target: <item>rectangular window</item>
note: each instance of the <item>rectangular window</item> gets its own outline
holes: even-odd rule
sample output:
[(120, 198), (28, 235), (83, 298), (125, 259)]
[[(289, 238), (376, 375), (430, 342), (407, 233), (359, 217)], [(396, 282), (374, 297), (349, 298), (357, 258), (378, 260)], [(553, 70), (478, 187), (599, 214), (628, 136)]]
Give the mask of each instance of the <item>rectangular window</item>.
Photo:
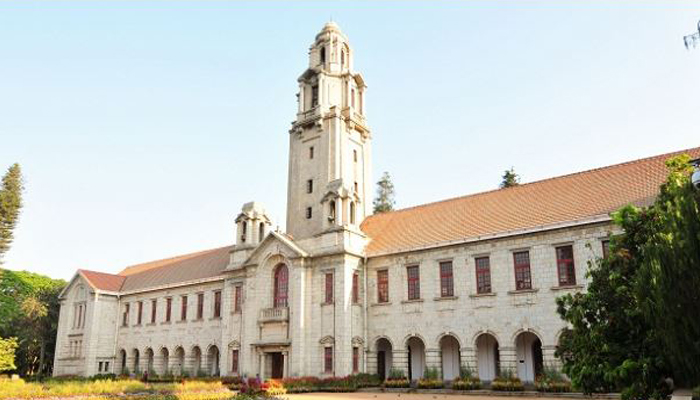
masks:
[(359, 193), (359, 187), (357, 182), (355, 180), (354, 185), (354, 191), (357, 193)]
[(104, 369), (105, 372), (109, 372), (109, 362), (105, 362)]
[(439, 262), (440, 272), (441, 297), (451, 297), (454, 295), (453, 286), (453, 270), (452, 261)]
[(151, 323), (155, 323), (156, 321), (157, 305), (157, 301), (158, 300), (155, 299), (151, 300)]
[(516, 290), (527, 290), (532, 288), (531, 280), (530, 267), (530, 262), (529, 251), (522, 251), (513, 253), (514, 261), (514, 265), (516, 284)]
[(332, 273), (326, 273), (325, 276), (325, 304), (329, 304), (333, 303), (334, 298), (333, 294), (334, 288), (333, 282), (334, 274)]
[(353, 150), (353, 161), (356, 162), (358, 161), (358, 155), (357, 150)]
[(333, 371), (333, 347), (325, 347), (324, 350), (324, 372), (327, 373), (332, 373)]
[(241, 312), (241, 308), (242, 304), (241, 305), (242, 297), (242, 286), (238, 285), (240, 286), (235, 286), (234, 293), (234, 312)]
[(136, 304), (138, 304), (137, 313), (137, 325), (141, 325), (142, 321), (143, 302), (141, 301), (140, 301)]
[(124, 312), (123, 313), (122, 326), (128, 326), (129, 318), (130, 304), (126, 303), (128, 304), (125, 304)]
[(103, 366), (103, 362), (100, 361), (98, 364), (98, 372), (102, 372)]
[(179, 318), (183, 321), (187, 320), (187, 314), (188, 298), (185, 294), (184, 296), (181, 296), (181, 318)]
[(355, 373), (359, 372), (359, 348), (357, 347), (353, 347), (352, 352), (352, 372)]
[(307, 189), (307, 193), (313, 193), (313, 180), (308, 178), (306, 188)]
[(311, 89), (312, 91), (311, 102), (311, 106), (312, 108), (317, 106), (319, 102), (319, 89), (318, 85), (314, 85)]
[(204, 298), (204, 294), (200, 292), (197, 296), (197, 313), (196, 317), (198, 321), (199, 320), (203, 319)]
[(169, 322), (171, 321), (172, 309), (172, 298), (168, 297), (167, 299), (166, 297), (166, 309), (165, 322)]
[(490, 265), (490, 261), (489, 257), (479, 257), (475, 259), (476, 278), (477, 284), (477, 294), (491, 293)]
[(420, 299), (420, 283), (419, 266), (408, 266), (407, 269), (408, 296), (408, 300), (415, 300)]
[(311, 207), (307, 207), (306, 210), (306, 217), (307, 219), (311, 219), (312, 217), (312, 209)]
[(214, 292), (214, 312), (213, 317), (216, 318), (220, 318), (221, 316), (221, 291), (218, 291)]
[(314, 147), (312, 146), (310, 147), (309, 148), (309, 159), (313, 159), (314, 157)]
[(381, 270), (377, 271), (377, 275), (378, 303), (387, 303), (389, 300), (388, 283), (389, 285), (388, 278), (388, 270)]
[(603, 240), (601, 243), (602, 246), (603, 258), (607, 258), (610, 253), (610, 241), (608, 240)]
[(355, 272), (354, 274), (353, 272), (352, 283), (352, 302), (355, 304), (359, 303), (359, 276), (357, 272)]
[(575, 268), (573, 254), (573, 249), (571, 245), (566, 246), (561, 246), (556, 248), (557, 266), (559, 281), (559, 286), (572, 286), (576, 284)]
[(239, 370), (239, 351), (238, 349), (234, 349), (233, 351), (232, 349), (232, 373), (237, 374), (238, 374)]

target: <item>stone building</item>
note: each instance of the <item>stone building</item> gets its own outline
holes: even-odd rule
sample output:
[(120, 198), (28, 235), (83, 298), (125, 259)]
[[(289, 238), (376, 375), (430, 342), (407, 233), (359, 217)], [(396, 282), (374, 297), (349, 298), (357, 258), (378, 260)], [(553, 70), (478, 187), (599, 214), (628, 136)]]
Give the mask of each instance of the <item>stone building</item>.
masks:
[[(116, 274), (79, 270), (62, 294), (54, 375), (138, 372), (260, 376), (264, 378), (290, 376), (343, 376), (362, 371), (386, 376), (391, 368), (401, 369), (414, 380), (423, 375), (427, 367), (436, 367), (447, 380), (458, 375), (460, 366), (468, 366), (484, 380), (492, 380), (500, 369), (510, 369), (529, 382), (545, 364), (556, 363), (554, 352), (565, 323), (556, 314), (555, 297), (585, 289), (587, 263), (604, 254), (612, 226), (609, 213), (626, 204), (646, 205), (653, 200), (666, 174), (664, 163), (669, 154), (371, 216), (371, 133), (366, 121), (366, 86), (362, 75), (354, 70), (354, 52), (336, 24), (327, 23), (310, 47), (308, 69), (299, 77), (298, 114), (289, 132), (289, 167), (286, 233), (272, 230), (270, 219), (259, 202), (246, 203), (235, 220), (235, 240), (229, 246), (132, 266)], [(700, 156), (700, 148), (686, 150), (695, 157)]]

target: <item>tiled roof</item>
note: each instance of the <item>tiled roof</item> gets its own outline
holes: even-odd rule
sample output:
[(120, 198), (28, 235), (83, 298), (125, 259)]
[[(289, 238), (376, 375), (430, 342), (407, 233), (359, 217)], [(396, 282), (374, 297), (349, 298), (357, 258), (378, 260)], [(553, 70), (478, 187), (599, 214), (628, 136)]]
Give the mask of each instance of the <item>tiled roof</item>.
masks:
[(362, 223), (361, 228), (371, 239), (366, 249), (368, 257), (474, 238), (605, 216), (624, 205), (631, 204), (641, 206), (651, 204), (667, 175), (665, 160), (675, 155), (687, 153), (694, 158), (700, 157), (700, 147), (671, 153), (525, 184), (510, 188), (490, 191), (370, 216)]
[(94, 288), (107, 291), (131, 291), (172, 284), (209, 278), (219, 276), (228, 264), (231, 246), (222, 247), (150, 262), (127, 267), (117, 275), (85, 270), (78, 271)]
[(158, 261), (142, 264), (127, 268), (118, 274), (126, 277), (125, 281), (120, 291), (130, 291), (214, 277), (219, 276), (228, 264), (230, 252), (232, 245), (214, 249)]
[(111, 291), (115, 292), (120, 290), (124, 281), (125, 281), (125, 277), (117, 275), (93, 271), (85, 270), (79, 270), (78, 272), (85, 278), (92, 287), (102, 290), (107, 291)]

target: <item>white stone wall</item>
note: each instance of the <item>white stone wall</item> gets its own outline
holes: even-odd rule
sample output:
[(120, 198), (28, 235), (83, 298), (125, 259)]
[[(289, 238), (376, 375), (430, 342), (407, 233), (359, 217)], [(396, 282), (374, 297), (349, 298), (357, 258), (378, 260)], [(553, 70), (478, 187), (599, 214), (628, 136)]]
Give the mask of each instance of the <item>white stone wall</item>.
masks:
[[(610, 228), (606, 224), (588, 227), (567, 229), (550, 232), (448, 247), (370, 259), (368, 264), (369, 288), (369, 346), (368, 363), (370, 372), (376, 372), (376, 340), (383, 337), (389, 339), (393, 347), (393, 366), (406, 371), (408, 367), (407, 340), (415, 335), (424, 343), (427, 366), (441, 368), (440, 339), (447, 334), (459, 341), (462, 363), (476, 370), (477, 365), (475, 341), (481, 333), (491, 333), (499, 343), (501, 367), (517, 370), (520, 358), (516, 357), (516, 336), (522, 332), (532, 332), (541, 340), (544, 364), (556, 363), (554, 353), (559, 334), (565, 325), (556, 312), (555, 298), (563, 294), (584, 290), (587, 261), (602, 255), (602, 240)], [(555, 247), (564, 244), (573, 244), (577, 286), (565, 289), (558, 287)], [(529, 249), (533, 291), (515, 291), (515, 278), (512, 252), (521, 249)], [(474, 257), (484, 255), (490, 256), (492, 295), (477, 295)], [(454, 284), (454, 298), (440, 299), (439, 260), (451, 260), (453, 264)], [(420, 301), (408, 301), (406, 270), (407, 265), (420, 265)], [(381, 269), (389, 269), (389, 303), (377, 303), (377, 272)]]

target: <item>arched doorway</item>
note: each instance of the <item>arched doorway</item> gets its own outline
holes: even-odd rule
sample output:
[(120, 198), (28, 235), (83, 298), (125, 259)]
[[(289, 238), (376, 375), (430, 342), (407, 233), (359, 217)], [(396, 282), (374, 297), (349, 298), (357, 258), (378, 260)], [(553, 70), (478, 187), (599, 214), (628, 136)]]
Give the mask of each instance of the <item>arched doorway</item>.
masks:
[(285, 264), (281, 264), (276, 267), (274, 274), (273, 308), (288, 307), (288, 269)]
[(540, 340), (533, 332), (521, 332), (516, 338), (517, 370), (519, 378), (524, 382), (534, 382), (536, 376), (542, 373), (542, 345)]
[(120, 367), (120, 374), (125, 374), (125, 373), (127, 369), (127, 354), (125, 350), (121, 349), (119, 353)]
[(196, 376), (197, 376), (201, 375), (203, 371), (201, 370), (202, 364), (202, 354), (201, 349), (197, 346), (195, 346), (192, 350), (192, 373)]
[(133, 355), (133, 373), (137, 374), (140, 373), (140, 353), (138, 349), (133, 349), (132, 353)]
[(167, 375), (169, 370), (169, 351), (167, 348), (163, 347), (160, 351), (160, 369), (159, 373), (162, 375)]
[(477, 366), (479, 379), (483, 381), (492, 381), (498, 375), (499, 369), (499, 347), (498, 342), (493, 335), (486, 333), (481, 335), (476, 339), (477, 359)]
[(152, 349), (151, 348), (147, 348), (145, 352), (146, 358), (146, 367), (145, 372), (147, 372), (151, 375), (154, 371), (154, 353)]
[(175, 356), (175, 363), (173, 366), (173, 372), (178, 375), (182, 375), (184, 370), (185, 354), (185, 350), (181, 347), (177, 347), (174, 352)]
[(389, 340), (385, 338), (381, 338), (376, 341), (377, 367), (377, 373), (383, 382), (389, 375), (390, 370), (392, 366), (393, 359), (392, 346)]
[(408, 356), (409, 354), (408, 361), (409, 379), (414, 380), (422, 378), (425, 370), (425, 346), (422, 340), (417, 337), (410, 337), (407, 342)]
[(446, 336), (442, 337), (440, 341), (441, 360), (443, 380), (453, 380), (459, 377), (460, 369), (460, 348), (459, 343), (455, 337), (447, 334)]
[(207, 352), (207, 373), (212, 376), (219, 376), (220, 372), (219, 367), (220, 354), (217, 346), (210, 346)]

